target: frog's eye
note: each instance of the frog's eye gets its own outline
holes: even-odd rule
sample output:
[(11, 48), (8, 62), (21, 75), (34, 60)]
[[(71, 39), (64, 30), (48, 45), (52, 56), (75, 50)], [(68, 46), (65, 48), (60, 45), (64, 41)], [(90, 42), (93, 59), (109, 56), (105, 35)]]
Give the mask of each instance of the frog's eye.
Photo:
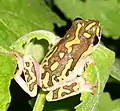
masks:
[(99, 40), (98, 36), (95, 36), (93, 40), (93, 45), (94, 45), (98, 44)]
[(84, 20), (82, 18), (78, 17), (73, 20), (75, 21), (80, 20)]

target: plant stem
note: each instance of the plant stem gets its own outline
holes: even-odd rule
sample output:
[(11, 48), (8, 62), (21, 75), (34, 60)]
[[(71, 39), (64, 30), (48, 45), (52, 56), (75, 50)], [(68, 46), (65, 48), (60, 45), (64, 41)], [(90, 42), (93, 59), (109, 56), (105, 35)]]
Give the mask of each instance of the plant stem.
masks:
[(41, 90), (40, 91), (38, 95), (34, 106), (33, 111), (43, 111), (44, 106), (46, 98), (46, 93)]

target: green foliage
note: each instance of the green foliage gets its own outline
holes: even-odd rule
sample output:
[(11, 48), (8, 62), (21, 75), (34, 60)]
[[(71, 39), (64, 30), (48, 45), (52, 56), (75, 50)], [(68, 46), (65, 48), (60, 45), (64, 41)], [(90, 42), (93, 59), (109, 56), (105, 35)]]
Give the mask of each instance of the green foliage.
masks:
[(59, 19), (57, 15), (56, 15), (46, 6), (42, 0), (10, 0), (6, 1), (2, 0), (0, 2), (0, 36), (1, 34), (0, 41), (0, 45), (6, 47), (10, 46), (13, 42), (14, 41), (18, 39), (20, 37), (32, 31), (37, 30), (43, 29), (51, 31), (53, 31), (54, 28), (53, 23), (55, 23), (59, 25), (60, 26), (64, 23), (63, 21)]
[(109, 94), (107, 93), (102, 93), (98, 107), (96, 111), (119, 111), (120, 109), (120, 105), (119, 107), (120, 103), (120, 99), (112, 101)]
[(116, 59), (113, 66), (112, 65), (111, 74), (110, 72), (111, 76), (120, 81), (120, 59)]
[(10, 92), (9, 88), (11, 80), (13, 77), (13, 73), (15, 70), (15, 62), (12, 60), (12, 56), (11, 55), (6, 53), (1, 53), (0, 51), (0, 111), (6, 111), (8, 108), (10, 104), (11, 99)]
[(119, 14), (120, 6), (120, 2), (117, 0), (86, 0), (86, 2), (82, 2), (82, 0), (81, 1), (79, 0), (55, 0), (55, 4), (61, 9), (68, 18), (72, 18), (73, 19), (77, 17), (78, 16), (79, 16), (84, 19), (95, 19), (99, 20), (102, 26), (103, 35), (105, 35), (107, 37), (117, 38), (120, 37), (120, 30), (119, 32), (120, 26), (120, 12)]
[[(99, 20), (102, 26), (102, 31), (105, 39), (107, 38), (108, 41), (113, 39), (120, 40), (120, 12), (119, 14), (120, 6), (120, 0), (54, 0), (54, 2), (49, 1), (51, 7), (49, 7), (41, 0), (10, 0), (4, 1), (6, 0), (0, 0), (0, 36), (1, 34), (0, 41), (0, 111), (6, 111), (10, 104), (11, 99), (9, 87), (10, 87), (10, 82), (13, 77), (15, 71), (16, 65), (15, 58), (10, 54), (11, 50), (15, 50), (23, 54), (30, 54), (40, 63), (43, 58), (46, 54), (52, 45), (55, 45), (58, 39), (52, 32), (56, 33), (54, 24), (57, 24), (58, 27), (64, 28), (65, 22), (70, 19), (71, 21), (79, 16), (84, 19), (95, 19)], [(89, 82), (93, 82), (97, 81), (97, 86), (95, 89), (96, 92), (93, 96), (89, 93), (82, 93), (79, 98), (79, 95), (66, 99), (55, 102), (46, 102), (45, 97), (46, 93), (40, 90), (34, 105), (33, 111), (42, 111), (44, 108), (44, 111), (72, 111), (76, 109), (76, 111), (120, 111), (120, 99), (112, 100), (108, 93), (103, 93), (104, 88), (110, 74), (114, 78), (120, 81), (120, 60), (119, 55), (116, 60), (115, 57), (115, 53), (104, 46), (100, 44), (95, 51), (91, 56), (95, 60), (96, 64), (95, 66), (89, 65), (85, 72), (90, 76), (88, 78)], [(60, 14), (56, 13), (53, 11), (55, 4), (64, 15), (60, 18)], [(112, 46), (115, 44), (111, 44), (113, 49), (117, 46)], [(40, 29), (45, 30), (49, 31), (40, 31)], [(105, 45), (108, 45), (106, 41)], [(57, 30), (60, 32), (62, 30)], [(82, 102), (78, 101), (81, 100)], [(49, 0), (44, 0), (47, 1)], [(120, 52), (115, 52), (118, 53)]]
[[(90, 79), (89, 77), (90, 81), (92, 77), (96, 75), (95, 80), (99, 81), (98, 82), (98, 87), (95, 95), (93, 96), (88, 93), (82, 94), (82, 97), (83, 103), (77, 106), (77, 111), (81, 111), (82, 110), (87, 111), (89, 109), (93, 110), (93, 106), (95, 109), (98, 103), (99, 103), (99, 99), (101, 94), (102, 93), (106, 82), (107, 82), (109, 74), (110, 68), (111, 67), (114, 60), (114, 53), (103, 46), (99, 45), (96, 50), (92, 55), (92, 57), (95, 61), (96, 62), (96, 66), (94, 67), (88, 67), (88, 70), (86, 70), (86, 73), (90, 73), (89, 75)], [(55, 39), (55, 36), (49, 32), (45, 31), (44, 32), (44, 33), (40, 31), (36, 31), (28, 34), (21, 38), (12, 45), (11, 48), (15, 48), (14, 49), (21, 52), (22, 53), (27, 54), (27, 51), (28, 53), (36, 58), (34, 55), (37, 53), (37, 47), (36, 49), (36, 44), (32, 43), (31, 42), (31, 40), (37, 39), (37, 41), (45, 39), (46, 40), (50, 43), (48, 44), (56, 44), (54, 43)], [(45, 94), (42, 94), (43, 92), (39, 94), (37, 98), (36, 103), (34, 107), (34, 111), (37, 111), (39, 109), (43, 110), (42, 109), (44, 105), (45, 99)], [(42, 46), (49, 47), (45, 45), (47, 44), (41, 45), (41, 42), (37, 42), (37, 44), (39, 44), (38, 48), (39, 50), (38, 52), (41, 53), (38, 58), (43, 58), (43, 56), (41, 57), (41, 55), (42, 54), (44, 54), (43, 51), (48, 49), (41, 48), (39, 47), (44, 47)], [(47, 109), (52, 110), (51, 108), (47, 107)], [(32, 45), (32, 49), (30, 45), (31, 43)], [(61, 109), (64, 110), (68, 110), (66, 109)], [(24, 48), (22, 47), (24, 44)], [(91, 81), (92, 83), (93, 81), (93, 80)], [(51, 107), (52, 103), (50, 106)], [(55, 109), (58, 110), (60, 109)], [(38, 59), (40, 60), (42, 59)], [(29, 51), (30, 49), (30, 52)], [(104, 62), (101, 62), (102, 61)]]
[(50, 47), (48, 46), (53, 45), (57, 42), (55, 42), (56, 40), (56, 36), (52, 33), (48, 31), (42, 30), (36, 30), (38, 31), (34, 31), (27, 34), (22, 37), (15, 42), (10, 46), (10, 48), (19, 52), (23, 54), (29, 55), (29, 54), (33, 56), (38, 62), (40, 62), (48, 51)]
[(89, 66), (87, 71), (85, 72), (93, 74), (91, 75), (90, 74), (90, 79), (92, 75), (93, 75), (97, 78), (95, 78), (97, 82), (97, 88), (96, 92), (94, 96), (92, 95), (86, 96), (86, 93), (81, 96), (83, 97), (81, 97), (83, 101), (81, 104), (76, 107), (76, 111), (89, 111), (87, 110), (93, 111), (91, 110), (95, 111), (97, 107), (98, 103), (99, 105), (99, 100), (104, 88), (109, 76), (110, 69), (114, 61), (114, 56), (115, 58), (114, 52), (111, 51), (104, 47), (105, 46), (99, 45), (93, 54), (91, 55), (94, 60), (95, 60), (96, 64), (96, 66), (90, 67)]

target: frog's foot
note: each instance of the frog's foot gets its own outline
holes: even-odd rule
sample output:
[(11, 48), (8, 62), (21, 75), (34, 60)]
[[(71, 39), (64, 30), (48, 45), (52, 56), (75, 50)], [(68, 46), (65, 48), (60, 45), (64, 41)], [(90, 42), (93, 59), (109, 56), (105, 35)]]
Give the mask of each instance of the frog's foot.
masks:
[[(36, 96), (37, 92), (37, 79), (36, 75), (37, 76), (39, 75), (37, 71), (35, 70), (38, 70), (38, 66), (36, 66), (36, 64), (39, 65), (36, 63), (37, 62), (33, 60), (35, 59), (30, 56), (22, 56), (24, 57), (20, 56), (17, 52), (12, 52), (12, 55), (13, 53), (16, 57), (17, 62), (18, 64), (18, 68), (16, 72), (15, 73), (14, 77), (15, 81), (19, 84), (22, 89), (32, 97)], [(20, 76), (23, 74), (24, 74), (24, 79)]]
[(79, 91), (80, 93), (85, 92), (90, 92), (91, 94), (95, 94), (95, 90), (93, 88), (97, 86), (97, 82), (93, 82), (91, 83), (86, 80), (88, 79), (81, 76), (80, 78), (82, 78), (78, 80), (80, 80), (79, 83), (79, 87), (80, 85)]
[(16, 51), (12, 51), (11, 54), (13, 54), (15, 56), (15, 60), (17, 60), (17, 63), (18, 67), (16, 69), (15, 75), (18, 76), (20, 76), (22, 74), (23, 68), (23, 56), (18, 54)]
[(81, 85), (81, 89), (80, 87), (79, 92), (90, 92), (91, 94), (95, 94), (95, 90), (93, 88), (97, 86), (97, 83), (83, 83), (85, 84)]

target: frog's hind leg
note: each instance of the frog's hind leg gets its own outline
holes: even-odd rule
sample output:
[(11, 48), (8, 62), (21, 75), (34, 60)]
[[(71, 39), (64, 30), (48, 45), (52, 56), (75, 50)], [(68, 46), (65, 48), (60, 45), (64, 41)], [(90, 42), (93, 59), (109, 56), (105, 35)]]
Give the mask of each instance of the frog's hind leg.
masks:
[(86, 80), (85, 79), (81, 77), (78, 77), (72, 81), (67, 83), (61, 87), (58, 88), (54, 90), (49, 92), (46, 97), (46, 100), (49, 101), (55, 101), (67, 98), (68, 97), (70, 97), (78, 94), (84, 92), (89, 92), (93, 94), (96, 92), (92, 89), (92, 88), (96, 86), (96, 83), (86, 83)]
[(26, 84), (29, 92), (28, 94), (32, 97), (36, 96), (37, 94), (37, 78), (38, 74), (37, 76), (38, 73), (37, 68), (38, 68), (35, 63), (36, 62), (34, 58), (32, 56), (28, 55), (24, 56), (24, 67), (23, 72), (25, 79)]
[(91, 58), (89, 56), (85, 58), (80, 59), (82, 58), (79, 59), (75, 66), (73, 70), (68, 72), (69, 73), (67, 77), (62, 81), (57, 83), (55, 86), (51, 88), (43, 89), (45, 91), (49, 91), (54, 90), (58, 88), (63, 86), (65, 84), (72, 81), (78, 77), (81, 77), (83, 72), (84, 72), (86, 68), (86, 64), (91, 64), (95, 65), (95, 61)]
[[(31, 59), (28, 57), (27, 56), (27, 60), (25, 56), (24, 57), (20, 56), (17, 52), (12, 53), (16, 56), (16, 58), (18, 65), (18, 69), (15, 74), (14, 77), (15, 81), (19, 84), (22, 89), (32, 97), (36, 96), (37, 92), (37, 87), (36, 76), (32, 73), (29, 73), (29, 70), (32, 71), (34, 70), (34, 67), (30, 67), (33, 69), (26, 68), (25, 63), (25, 62), (29, 63), (27, 65), (29, 64)], [(23, 74), (24, 74), (25, 80), (20, 76)], [(34, 75), (34, 79), (33, 76), (33, 74)], [(32, 76), (30, 75), (32, 74)]]

